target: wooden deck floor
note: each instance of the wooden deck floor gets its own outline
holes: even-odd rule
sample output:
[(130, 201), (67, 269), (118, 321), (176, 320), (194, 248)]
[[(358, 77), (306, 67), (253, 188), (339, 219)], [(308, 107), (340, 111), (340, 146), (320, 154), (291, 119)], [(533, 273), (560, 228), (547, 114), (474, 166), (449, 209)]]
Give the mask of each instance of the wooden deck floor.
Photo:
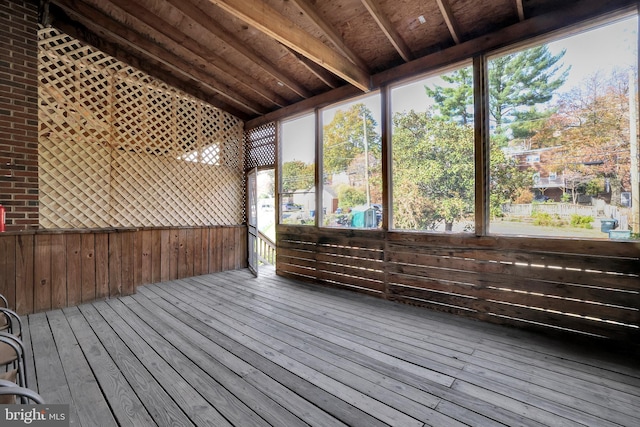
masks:
[(71, 403), (72, 425), (88, 426), (267, 426), (424, 426), (640, 426), (640, 362), (593, 354), (591, 350), (548, 340), (532, 334), (390, 302), (346, 291), (305, 285), (267, 273), (255, 280), (246, 269), (140, 287), (136, 295), (29, 316), (25, 340), (32, 345), (30, 384), (50, 403)]

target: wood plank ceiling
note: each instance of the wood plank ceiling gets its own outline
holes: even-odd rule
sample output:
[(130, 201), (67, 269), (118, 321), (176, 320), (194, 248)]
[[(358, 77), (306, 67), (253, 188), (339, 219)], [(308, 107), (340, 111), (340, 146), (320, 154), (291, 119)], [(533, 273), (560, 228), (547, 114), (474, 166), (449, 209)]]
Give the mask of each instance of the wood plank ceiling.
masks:
[(556, 9), (580, 3), (595, 3), (584, 0), (410, 0), (43, 0), (41, 7), (41, 22), (58, 28), (176, 87), (215, 105), (247, 121), (339, 87), (350, 86), (364, 92), (371, 88), (373, 75)]

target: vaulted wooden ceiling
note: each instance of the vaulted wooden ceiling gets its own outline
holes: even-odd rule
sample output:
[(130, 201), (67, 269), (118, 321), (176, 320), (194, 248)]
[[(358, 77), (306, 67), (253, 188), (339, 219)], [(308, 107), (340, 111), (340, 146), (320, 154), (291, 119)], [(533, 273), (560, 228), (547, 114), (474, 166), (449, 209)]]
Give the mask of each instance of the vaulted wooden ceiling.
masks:
[[(211, 103), (245, 120), (255, 118), (338, 88), (351, 92), (365, 92), (376, 86), (375, 76), (405, 64), (408, 72), (424, 67), (424, 58), (486, 36), (562, 8), (573, 10), (602, 8), (601, 3), (634, 3), (629, 1), (572, 0), (238, 0), (44, 0), (41, 5), (41, 23), (52, 25), (174, 86)], [(407, 65), (423, 60), (419, 68)]]

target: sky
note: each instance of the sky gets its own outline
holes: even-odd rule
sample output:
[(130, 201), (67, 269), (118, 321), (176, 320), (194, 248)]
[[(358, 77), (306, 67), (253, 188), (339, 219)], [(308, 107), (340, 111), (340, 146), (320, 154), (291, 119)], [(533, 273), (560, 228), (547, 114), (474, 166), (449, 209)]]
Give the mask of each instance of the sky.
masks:
[[(586, 78), (600, 70), (608, 73), (615, 67), (626, 68), (638, 66), (636, 53), (638, 21), (636, 16), (615, 23), (561, 39), (548, 44), (551, 53), (556, 54), (566, 49), (562, 62), (571, 68), (567, 80), (560, 91), (567, 91), (579, 84)], [(314, 158), (314, 123), (313, 114), (284, 123), (282, 132), (284, 161), (300, 160), (310, 163)], [(432, 102), (426, 95), (424, 88), (425, 84), (432, 85), (437, 84), (442, 86), (444, 82), (435, 75), (411, 83), (393, 87), (391, 91), (391, 101), (393, 112), (414, 110), (425, 111)], [(323, 120), (325, 124), (329, 123), (337, 109), (347, 110), (354, 103), (362, 102), (371, 110), (378, 125), (379, 133), (380, 111), (379, 95), (375, 92), (323, 110)]]
[(636, 51), (638, 22), (635, 16), (605, 27), (602, 27), (567, 38), (549, 44), (549, 49), (554, 54), (558, 54), (563, 48), (567, 50), (562, 61), (567, 65), (572, 65), (568, 79), (564, 86), (569, 89), (577, 85), (586, 78), (600, 70), (609, 73), (614, 67), (627, 68), (637, 66)]
[[(555, 55), (566, 49), (565, 57), (561, 61), (566, 65), (571, 67), (567, 81), (561, 90), (567, 91), (579, 84), (587, 77), (599, 70), (609, 72), (613, 67), (618, 66), (625, 68), (635, 65), (637, 61), (635, 52), (637, 40), (637, 20), (635, 16), (604, 27), (600, 27), (589, 31), (555, 41), (548, 44), (550, 52)], [(426, 111), (427, 106), (431, 104), (424, 91), (425, 84), (432, 85), (437, 84), (442, 86), (444, 82), (435, 75), (406, 85), (402, 85), (392, 88), (392, 107), (394, 111), (408, 111), (412, 109), (419, 111)]]
[(283, 157), (281, 162), (286, 162), (296, 160), (303, 161), (306, 163), (311, 163), (314, 161), (315, 149), (315, 118), (313, 114), (309, 114), (304, 116), (290, 120), (282, 122), (282, 150), (281, 150)]

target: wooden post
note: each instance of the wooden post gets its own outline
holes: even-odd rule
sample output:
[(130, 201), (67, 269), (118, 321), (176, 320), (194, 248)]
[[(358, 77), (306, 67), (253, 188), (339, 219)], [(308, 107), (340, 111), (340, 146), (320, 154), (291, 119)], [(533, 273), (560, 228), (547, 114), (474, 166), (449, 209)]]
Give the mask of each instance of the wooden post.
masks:
[(490, 148), (489, 125), (489, 103), (488, 72), (486, 59), (486, 55), (480, 55), (473, 58), (474, 94), (475, 122), (475, 133), (474, 137), (475, 143), (475, 231), (477, 236), (482, 236), (488, 234), (489, 224), (489, 177)]
[(630, 137), (630, 151), (631, 199), (631, 217), (629, 223), (633, 233), (640, 233), (640, 194), (639, 179), (640, 171), (638, 168), (638, 149), (637, 106), (638, 100), (636, 94), (636, 77), (634, 71), (629, 71), (629, 113), (630, 129), (629, 133)]

